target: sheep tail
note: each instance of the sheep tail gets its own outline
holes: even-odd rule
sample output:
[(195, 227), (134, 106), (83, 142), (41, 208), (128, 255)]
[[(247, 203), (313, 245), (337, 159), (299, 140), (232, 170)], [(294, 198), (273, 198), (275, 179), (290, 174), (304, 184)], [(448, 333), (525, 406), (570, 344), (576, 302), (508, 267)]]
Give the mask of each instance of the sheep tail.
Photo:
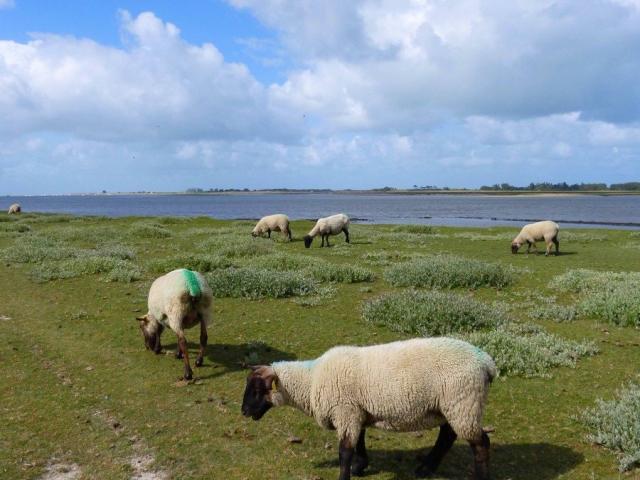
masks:
[(486, 375), (486, 382), (491, 383), (498, 375), (498, 370), (493, 359), (489, 354), (477, 347), (475, 347), (477, 357), (480, 359)]

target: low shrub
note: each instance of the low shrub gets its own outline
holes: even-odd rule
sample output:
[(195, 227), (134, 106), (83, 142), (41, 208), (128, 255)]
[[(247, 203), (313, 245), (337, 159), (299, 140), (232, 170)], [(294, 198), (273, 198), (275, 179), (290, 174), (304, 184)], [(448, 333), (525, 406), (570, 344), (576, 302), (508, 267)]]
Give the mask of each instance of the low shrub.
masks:
[(404, 224), (402, 225), (397, 225), (391, 228), (391, 232), (400, 233), (405, 233), (418, 234), (429, 235), (435, 233), (435, 231), (432, 226), (428, 225), (412, 224)]
[(565, 339), (546, 332), (540, 327), (534, 325), (504, 324), (491, 331), (474, 332), (463, 336), (464, 339), (485, 351), (491, 355), (503, 376), (550, 377), (549, 370), (560, 366), (575, 367), (577, 360), (582, 357), (595, 355), (599, 350), (593, 342), (577, 342)]
[(486, 286), (501, 288), (509, 285), (515, 281), (515, 271), (513, 267), (450, 255), (442, 255), (421, 258), (421, 259), (392, 266), (384, 271), (384, 279), (395, 286), (453, 288), (458, 287), (475, 288)]
[(566, 292), (579, 293), (584, 291), (609, 290), (614, 290), (622, 284), (631, 284), (636, 286), (640, 286), (640, 272), (625, 272), (597, 271), (585, 269), (573, 269), (554, 277), (549, 284), (550, 288)]
[(223, 235), (210, 238), (200, 243), (198, 248), (212, 254), (218, 255), (230, 258), (249, 258), (273, 253), (274, 249), (274, 242), (267, 240), (234, 236)]
[(38, 265), (32, 270), (31, 275), (32, 279), (39, 282), (44, 282), (59, 279), (73, 278), (88, 275), (104, 273), (108, 281), (129, 282), (139, 280), (142, 276), (142, 272), (140, 268), (130, 261), (116, 258), (108, 257), (86, 255), (79, 257), (73, 258), (53, 263), (47, 263)]
[(392, 330), (408, 334), (429, 336), (450, 334), (456, 332), (468, 332), (493, 327), (506, 320), (506, 314), (501, 308), (483, 303), (468, 296), (448, 292), (432, 291), (418, 291), (410, 290), (402, 292), (386, 294), (367, 301), (363, 304), (362, 315), (364, 320), (372, 324), (385, 326)]
[(232, 261), (226, 257), (208, 254), (179, 254), (170, 257), (151, 260), (147, 265), (148, 270), (155, 273), (165, 273), (180, 268), (185, 268), (203, 273), (219, 269), (227, 268), (233, 265)]
[(607, 271), (603, 272), (580, 269), (568, 271), (564, 274), (554, 277), (550, 283), (550, 287), (563, 291), (579, 294), (578, 310), (581, 314), (602, 319), (614, 324), (624, 326), (640, 326), (640, 297), (637, 292), (640, 291), (640, 272), (613, 272)]
[(640, 466), (640, 384), (630, 384), (617, 392), (615, 399), (607, 401), (599, 399), (595, 407), (585, 410), (579, 418), (590, 431), (586, 440), (601, 445), (615, 452), (619, 458), (618, 469), (622, 472), (627, 471)]
[(8, 262), (19, 263), (41, 263), (49, 261), (57, 261), (68, 258), (72, 258), (78, 254), (79, 249), (72, 247), (48, 237), (36, 235), (22, 237), (12, 245), (2, 250), (2, 259)]
[(316, 281), (300, 273), (294, 272), (244, 267), (242, 268), (231, 268), (223, 270), (217, 270), (206, 275), (207, 280), (216, 297), (243, 297), (255, 299), (260, 298), (277, 298), (308, 295), (316, 291)]
[(572, 321), (576, 318), (578, 313), (576, 308), (573, 306), (566, 306), (565, 305), (552, 304), (545, 304), (539, 305), (528, 311), (529, 318), (540, 320), (552, 320), (556, 322), (565, 322)]
[(306, 269), (306, 270), (312, 277), (321, 282), (357, 283), (364, 282), (370, 282), (374, 280), (374, 275), (372, 271), (361, 267), (356, 266), (324, 262), (313, 265)]
[(172, 236), (172, 232), (163, 226), (163, 225), (155, 223), (140, 222), (132, 225), (129, 231), (129, 236), (136, 238), (152, 239), (167, 238)]

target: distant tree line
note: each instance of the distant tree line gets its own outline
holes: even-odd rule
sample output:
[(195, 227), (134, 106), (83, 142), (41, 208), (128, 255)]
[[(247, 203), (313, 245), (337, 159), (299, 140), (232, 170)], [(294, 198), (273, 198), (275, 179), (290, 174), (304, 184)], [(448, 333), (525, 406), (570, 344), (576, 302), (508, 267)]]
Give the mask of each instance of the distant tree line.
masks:
[(565, 182), (557, 183), (545, 182), (535, 183), (531, 182), (528, 186), (521, 187), (512, 185), (508, 183), (495, 184), (490, 186), (484, 185), (480, 187), (480, 190), (487, 191), (579, 191), (621, 191), (625, 190), (636, 191), (640, 190), (640, 182), (630, 182), (607, 185), (606, 183), (591, 183), (569, 184)]

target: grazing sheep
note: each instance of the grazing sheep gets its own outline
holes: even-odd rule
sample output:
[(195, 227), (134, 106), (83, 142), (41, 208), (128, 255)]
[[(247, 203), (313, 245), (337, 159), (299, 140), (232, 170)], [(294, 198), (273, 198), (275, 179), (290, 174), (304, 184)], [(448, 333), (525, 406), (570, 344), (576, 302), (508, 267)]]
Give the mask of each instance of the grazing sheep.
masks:
[(329, 235), (336, 235), (342, 232), (345, 232), (345, 241), (349, 244), (349, 234), (348, 227), (350, 223), (350, 220), (348, 216), (344, 214), (337, 214), (331, 216), (318, 219), (315, 226), (312, 229), (304, 238), (305, 247), (308, 248), (310, 247), (314, 237), (318, 235), (322, 235), (322, 242), (321, 247), (323, 247), (326, 239), (326, 245), (329, 246)]
[(433, 473), (458, 436), (468, 441), (474, 453), (475, 479), (488, 480), (489, 440), (481, 425), (490, 382), (497, 374), (494, 362), (488, 354), (464, 341), (442, 337), (438, 338), (421, 338), (365, 347), (343, 346), (332, 348), (314, 361), (277, 362), (269, 366), (256, 366), (248, 376), (242, 406), (242, 414), (258, 421), (272, 406), (291, 405), (314, 417), (323, 428), (336, 429), (339, 441), (340, 480), (348, 480), (351, 474), (361, 476), (368, 463), (365, 441), (365, 428), (370, 426), (395, 431), (417, 431), (440, 426), (440, 432), (434, 447), (422, 460), (416, 471), (418, 477), (425, 477)]
[(8, 214), (17, 214), (21, 213), (21, 208), (20, 204), (16, 203), (15, 203), (11, 205), (8, 210)]
[(253, 229), (252, 234), (253, 237), (262, 236), (265, 232), (268, 234), (268, 238), (271, 238), (271, 231), (280, 231), (290, 242), (292, 238), (292, 233), (290, 229), (289, 220), (288, 216), (281, 214), (275, 214), (261, 218)]
[(188, 380), (192, 378), (192, 371), (190, 366), (184, 330), (200, 324), (200, 348), (196, 362), (197, 367), (202, 366), (204, 354), (207, 342), (207, 326), (211, 318), (212, 292), (205, 279), (200, 273), (185, 269), (178, 269), (158, 278), (152, 283), (148, 297), (148, 314), (135, 318), (140, 322), (139, 326), (143, 334), (146, 348), (152, 350), (157, 354), (161, 352), (161, 345), (160, 338), (165, 326), (176, 332), (179, 349), (175, 357), (184, 359), (184, 378)]
[(542, 221), (525, 225), (517, 236), (513, 239), (511, 246), (512, 253), (516, 254), (523, 243), (527, 242), (527, 253), (530, 253), (530, 249), (532, 245), (537, 253), (536, 242), (544, 239), (546, 246), (546, 251), (545, 256), (548, 256), (551, 250), (551, 245), (555, 243), (556, 255), (559, 255), (559, 242), (558, 238), (559, 228), (558, 224), (552, 221)]

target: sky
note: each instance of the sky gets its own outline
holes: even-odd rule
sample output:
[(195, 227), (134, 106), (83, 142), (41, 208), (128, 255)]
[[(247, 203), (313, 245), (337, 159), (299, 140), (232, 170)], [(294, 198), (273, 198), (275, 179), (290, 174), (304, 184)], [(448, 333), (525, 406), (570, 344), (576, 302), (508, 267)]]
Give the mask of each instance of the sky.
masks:
[(640, 0), (323, 0), (182, 0), (134, 1), (0, 0), (0, 194), (52, 194), (107, 191), (180, 191), (190, 188), (359, 188), (424, 186), (472, 187), (505, 182), (517, 185), (546, 181), (615, 183), (640, 180)]

